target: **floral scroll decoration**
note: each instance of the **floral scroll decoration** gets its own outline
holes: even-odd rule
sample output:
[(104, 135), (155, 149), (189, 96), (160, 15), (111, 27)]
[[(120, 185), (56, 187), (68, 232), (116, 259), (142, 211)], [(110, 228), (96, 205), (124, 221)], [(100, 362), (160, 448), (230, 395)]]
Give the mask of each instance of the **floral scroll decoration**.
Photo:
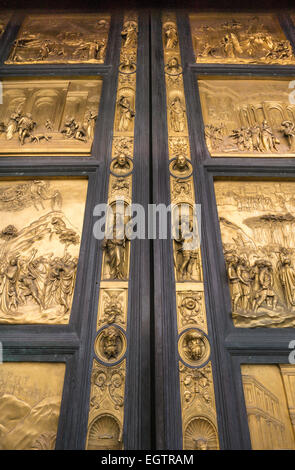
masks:
[(124, 403), (125, 369), (124, 363), (119, 365), (120, 366), (109, 368), (111, 367), (105, 367), (99, 364), (95, 361), (92, 373), (92, 395), (90, 401), (91, 406), (95, 409), (99, 409), (107, 395), (110, 398), (116, 410), (122, 407)]

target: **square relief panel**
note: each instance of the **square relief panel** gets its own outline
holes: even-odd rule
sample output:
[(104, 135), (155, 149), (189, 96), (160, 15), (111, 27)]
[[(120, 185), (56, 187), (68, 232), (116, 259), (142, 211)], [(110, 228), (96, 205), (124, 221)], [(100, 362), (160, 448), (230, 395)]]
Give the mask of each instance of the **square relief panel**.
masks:
[(0, 364), (0, 386), (1, 390), (0, 401), (0, 450), (54, 450), (55, 446), (65, 372), (65, 364), (59, 363), (10, 362)]
[(190, 21), (193, 46), (197, 63), (247, 64), (275, 64), (286, 65), (295, 63), (295, 59), (292, 47), (285, 35), (275, 14), (235, 13), (203, 13), (201, 14), (190, 14)]
[(241, 365), (242, 377), (251, 441), (253, 450), (295, 450), (294, 394), (295, 367), (290, 365)]
[(48, 154), (52, 156), (61, 155), (90, 155), (94, 133), (95, 124), (98, 117), (98, 110), (102, 85), (102, 80), (97, 78), (69, 79), (26, 79), (2, 80), (3, 101), (0, 105), (0, 155), (41, 155)]
[(106, 14), (95, 15), (91, 14), (62, 14), (60, 15), (30, 15), (26, 17), (10, 52), (7, 64), (60, 63), (104, 63), (110, 23), (110, 16)]
[(232, 317), (236, 327), (295, 327), (295, 240), (294, 236), (295, 212), (295, 181), (269, 181), (223, 180), (215, 182), (215, 190), (222, 241), (232, 305)]
[(205, 139), (208, 150), (212, 157), (295, 157), (295, 102), (292, 90), (295, 83), (292, 78), (279, 78), (246, 79), (239, 77), (222, 79), (217, 78), (198, 80), (203, 115)]
[(83, 223), (88, 180), (71, 178), (63, 179), (53, 178), (51, 179), (22, 179), (0, 180), (0, 212), (1, 216), (0, 235), (0, 323), (9, 324), (68, 324), (73, 299)]

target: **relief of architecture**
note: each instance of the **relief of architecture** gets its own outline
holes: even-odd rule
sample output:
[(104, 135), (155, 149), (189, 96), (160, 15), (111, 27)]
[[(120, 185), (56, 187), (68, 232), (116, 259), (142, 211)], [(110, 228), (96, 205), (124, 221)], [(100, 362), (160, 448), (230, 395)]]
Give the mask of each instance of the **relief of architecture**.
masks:
[(53, 450), (55, 447), (65, 370), (65, 364), (57, 363), (30, 363), (26, 362), (16, 363), (7, 362), (0, 365), (0, 450)]
[(6, 64), (60, 63), (104, 63), (106, 51), (110, 21), (110, 16), (106, 15), (86, 14), (82, 15), (72, 14), (62, 14), (58, 15), (30, 15), (26, 17), (22, 26), (14, 43)]
[(87, 180), (24, 180), (2, 181), (0, 185), (0, 209), (3, 221), (0, 232), (0, 323), (68, 323), (73, 298), (82, 229), (87, 187)]
[(294, 65), (295, 58), (291, 43), (287, 40), (275, 15), (269, 14), (259, 14), (257, 15), (240, 13), (236, 14), (203, 13), (201, 14), (190, 14), (190, 21), (193, 45), (197, 63), (248, 64), (267, 64)]
[(199, 85), (204, 125), (205, 140), (209, 153), (214, 157), (224, 156), (229, 157), (239, 156), (270, 157), (295, 156), (295, 105), (290, 103), (289, 79), (271, 79), (231, 79), (225, 80), (213, 79), (199, 80)]
[(295, 323), (295, 242), (293, 233), (294, 217), (295, 186), (293, 182), (249, 181), (240, 180), (240, 182), (228, 181), (215, 181), (215, 188), (222, 240), (232, 304), (232, 313), (235, 326), (240, 327), (293, 327)]
[(293, 426), (294, 434), (295, 436), (295, 396), (294, 392), (295, 388), (294, 389), (295, 383), (295, 367), (290, 364), (283, 365), (279, 364), (280, 371), (283, 381), (285, 391), (286, 395), (289, 414), (292, 425)]
[(1, 153), (7, 155), (21, 154), (32, 155), (43, 155), (47, 153), (54, 155), (61, 155), (90, 154), (94, 133), (94, 129), (97, 116), (102, 84), (102, 80), (96, 78), (88, 80), (82, 79), (60, 80), (53, 79), (3, 80), (3, 105), (0, 109), (0, 133)]
[[(288, 398), (285, 393), (283, 381), (283, 375), (280, 371), (280, 367), (284, 368), (286, 366), (270, 365), (242, 365), (242, 376), (245, 400), (247, 410), (252, 449), (263, 450), (287, 450), (295, 449), (295, 437), (288, 409)], [(293, 374), (294, 377), (294, 366), (291, 366)]]

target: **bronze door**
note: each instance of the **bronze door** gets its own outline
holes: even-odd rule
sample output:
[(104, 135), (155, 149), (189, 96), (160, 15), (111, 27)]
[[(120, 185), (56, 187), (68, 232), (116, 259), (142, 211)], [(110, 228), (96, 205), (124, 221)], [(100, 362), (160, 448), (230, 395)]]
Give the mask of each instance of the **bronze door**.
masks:
[(3, 212), (2, 245), (3, 290), (0, 325), (1, 347), (4, 361), (1, 365), (1, 449), (95, 449), (106, 448), (113, 449), (150, 447), (150, 342), (149, 240), (102, 240), (98, 228), (102, 214), (100, 204), (108, 203), (111, 209), (116, 199), (124, 200), (127, 206), (134, 202), (146, 206), (149, 201), (149, 74), (148, 16), (128, 11), (118, 13), (96, 10), (82, 13), (34, 11), (22, 12), (5, 12), (1, 17), (1, 91), (3, 97), (1, 131), (1, 208)]
[[(230, 15), (191, 11), (111, 12), (97, 10), (86, 12), (2, 12), (0, 35), (1, 74), (0, 135), (0, 210), (3, 215), (0, 230), (0, 340), (1, 426), (0, 447), (4, 449), (184, 449), (189, 450), (294, 448), (294, 366), (292, 362), (295, 280), (293, 255), (295, 110), (292, 102), (295, 34), (294, 15), (253, 13)], [(166, 238), (150, 232), (149, 205), (154, 203), (163, 224), (161, 208), (168, 209)], [(145, 236), (137, 238), (119, 230), (128, 226), (131, 204), (136, 204), (133, 217), (143, 209)], [(186, 205), (185, 218), (180, 220), (176, 208)], [(38, 415), (40, 425), (31, 424)], [(47, 420), (47, 410), (54, 418)]]
[[(188, 11), (184, 13), (163, 12), (152, 19), (151, 37), (152, 57), (152, 140), (154, 200), (167, 204), (186, 204), (190, 207), (187, 220), (182, 222), (182, 234), (190, 233), (189, 221), (193, 219), (193, 207), (197, 202), (201, 240), (200, 249), (185, 248), (185, 235), (174, 237), (174, 242), (154, 241), (154, 259), (162, 266), (161, 270), (154, 269), (155, 289), (155, 351), (163, 351), (162, 360), (156, 362), (156, 409), (161, 410), (156, 419), (157, 447), (172, 449), (294, 449), (294, 346), (293, 273), (294, 265), (291, 204), (294, 188), (294, 124), (292, 91), (294, 87), (294, 14), (272, 12), (224, 12)], [(180, 222), (172, 215), (172, 231)], [(157, 109), (167, 109), (160, 119)], [(285, 47), (286, 55), (279, 52), (281, 47)], [(273, 42), (261, 44), (267, 38)]]

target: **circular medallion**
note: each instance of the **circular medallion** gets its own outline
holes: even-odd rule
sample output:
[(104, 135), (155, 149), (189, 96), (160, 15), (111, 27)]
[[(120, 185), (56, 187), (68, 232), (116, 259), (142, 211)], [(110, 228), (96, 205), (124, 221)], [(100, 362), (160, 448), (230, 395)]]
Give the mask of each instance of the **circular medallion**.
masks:
[(115, 176), (123, 177), (127, 176), (132, 173), (133, 169), (133, 163), (132, 159), (124, 154), (121, 154), (112, 159), (110, 166), (110, 169), (111, 173)]
[(178, 346), (179, 354), (184, 363), (190, 366), (197, 367), (202, 365), (208, 361), (210, 356), (210, 347), (208, 339), (205, 333), (200, 330), (192, 328), (183, 332), (179, 339)]
[(125, 74), (132, 74), (136, 72), (136, 64), (128, 59), (127, 59), (120, 63), (119, 68), (120, 73)]
[(165, 73), (171, 76), (177, 76), (181, 74), (182, 74), (182, 66), (181, 66), (177, 57), (173, 57), (169, 59), (167, 64), (165, 66)]
[(193, 170), (192, 166), (190, 162), (184, 155), (180, 154), (172, 159), (169, 164), (169, 168), (170, 174), (174, 177), (179, 179), (183, 179), (187, 178), (191, 175)]
[(95, 341), (94, 348), (96, 354), (99, 359), (104, 362), (116, 363), (124, 356), (126, 349), (126, 338), (123, 332), (120, 328), (114, 326), (110, 326), (100, 331)]

